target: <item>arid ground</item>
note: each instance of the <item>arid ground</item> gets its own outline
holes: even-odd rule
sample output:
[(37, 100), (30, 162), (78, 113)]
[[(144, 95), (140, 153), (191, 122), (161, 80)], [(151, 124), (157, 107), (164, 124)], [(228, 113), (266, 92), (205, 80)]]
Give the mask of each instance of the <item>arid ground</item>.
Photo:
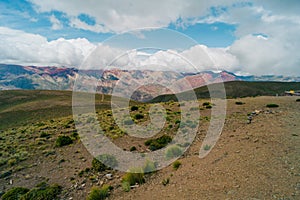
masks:
[[(78, 138), (71, 116), (62, 117), (38, 121), (13, 127), (5, 128), (1, 131), (0, 188), (1, 194), (11, 188), (19, 186), (31, 188), (44, 181), (50, 184), (56, 183), (64, 187), (59, 197), (63, 199), (85, 199), (93, 186), (100, 187), (105, 184), (112, 186), (108, 199), (209, 199), (300, 199), (300, 102), (296, 102), (297, 97), (249, 97), (238, 99), (227, 99), (227, 113), (225, 125), (221, 136), (216, 145), (205, 158), (199, 159), (199, 150), (209, 124), (209, 109), (200, 109), (201, 117), (199, 131), (192, 145), (179, 160), (181, 164), (177, 170), (171, 165), (161, 170), (145, 175), (145, 183), (133, 187), (126, 193), (120, 183), (125, 172), (110, 170), (99, 172), (92, 171), (92, 157)], [(137, 151), (146, 151), (147, 147), (140, 141), (136, 140), (132, 141), (124, 135), (111, 140), (128, 151), (133, 146), (137, 146)], [(59, 135), (68, 135), (72, 140), (72, 144), (58, 147), (56, 142)], [(254, 116), (251, 124), (247, 124), (247, 114), (254, 112), (258, 114)], [(280, 106), (276, 108), (267, 108), (266, 105), (272, 103)], [(207, 100), (200, 100), (200, 105)], [(112, 178), (105, 176), (112, 173)], [(236, 102), (244, 102), (237, 106)], [(106, 112), (104, 108), (101, 112)]]

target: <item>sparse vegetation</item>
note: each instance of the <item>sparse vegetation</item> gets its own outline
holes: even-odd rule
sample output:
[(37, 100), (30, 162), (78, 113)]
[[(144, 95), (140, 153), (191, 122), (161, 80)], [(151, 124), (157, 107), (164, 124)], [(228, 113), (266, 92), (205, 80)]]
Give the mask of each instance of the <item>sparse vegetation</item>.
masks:
[(135, 146), (132, 146), (130, 149), (130, 151), (136, 151), (137, 150)]
[(142, 169), (131, 169), (129, 173), (128, 171), (122, 178), (122, 182), (126, 182), (131, 186), (137, 184), (141, 184), (145, 183), (144, 173)]
[(204, 147), (204, 150), (207, 151), (211, 149), (211, 146), (206, 144)]
[(51, 200), (55, 200), (61, 192), (62, 191), (62, 187), (56, 184), (49, 186), (47, 183), (43, 182), (39, 184), (34, 188), (30, 190), (28, 188), (16, 187), (11, 189), (5, 193), (2, 197), (3, 200)]
[(2, 196), (2, 200), (16, 200), (20, 199), (23, 195), (27, 193), (30, 190), (27, 188), (19, 187), (15, 187), (9, 190)]
[(156, 139), (150, 139), (145, 142), (145, 145), (148, 146), (151, 151), (154, 151), (160, 149), (164, 147), (169, 143), (173, 140), (172, 139), (171, 137), (167, 135), (164, 135)]
[(181, 165), (181, 162), (177, 160), (173, 163), (173, 167), (176, 171)]
[(242, 105), (246, 103), (239, 101), (238, 101), (234, 103), (237, 105)]
[(162, 180), (162, 184), (165, 186), (169, 184), (170, 180), (170, 178), (167, 178)]
[(68, 145), (73, 143), (73, 141), (69, 136), (63, 135), (62, 136), (58, 136), (57, 140), (56, 141), (56, 146), (60, 147)]
[(131, 106), (131, 111), (136, 111), (140, 108), (139, 107), (134, 105), (135, 106)]
[[(108, 154), (105, 154), (98, 156), (98, 158), (93, 158), (92, 163), (92, 169), (98, 172), (101, 172), (106, 170), (117, 166), (118, 164), (116, 158), (113, 156)], [(108, 166), (104, 165), (107, 164)], [(101, 162), (102, 160), (103, 162), (103, 163)]]
[(144, 115), (139, 113), (137, 114), (135, 114), (134, 118), (137, 120), (143, 119), (144, 117)]
[(270, 108), (274, 108), (279, 107), (279, 105), (272, 103), (271, 104), (267, 104), (266, 107)]
[(181, 154), (182, 156), (182, 150), (179, 146), (175, 145), (171, 145), (173, 146), (169, 146), (166, 150), (165, 155), (167, 159), (172, 159), (180, 156)]
[(102, 200), (106, 199), (109, 195), (110, 187), (109, 185), (103, 185), (101, 188), (95, 187), (92, 188), (90, 194), (88, 195), (87, 200)]

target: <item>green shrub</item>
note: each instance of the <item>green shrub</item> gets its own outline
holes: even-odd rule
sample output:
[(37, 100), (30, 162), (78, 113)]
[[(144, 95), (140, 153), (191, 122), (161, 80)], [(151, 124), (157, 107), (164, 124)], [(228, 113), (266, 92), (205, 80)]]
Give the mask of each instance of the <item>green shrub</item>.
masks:
[(62, 187), (56, 184), (49, 186), (45, 183), (43, 183), (32, 189), (21, 197), (20, 200), (53, 200), (58, 199), (58, 195), (61, 193), (62, 189)]
[(154, 151), (160, 149), (164, 147), (169, 143), (173, 140), (172, 139), (171, 137), (167, 135), (164, 135), (156, 139), (150, 139), (145, 142), (145, 145), (148, 146), (151, 151)]
[(166, 149), (166, 151), (165, 155), (167, 159), (170, 159), (178, 157), (181, 155), (182, 155), (182, 150), (179, 146), (175, 145), (173, 145), (169, 147)]
[(155, 163), (149, 160), (147, 160), (143, 168), (143, 172), (146, 173), (152, 172), (156, 170), (156, 166)]
[(300, 99), (296, 99), (296, 102), (300, 102)]
[(212, 107), (212, 105), (208, 105), (204, 107), (207, 109), (211, 109)]
[(60, 147), (68, 145), (73, 143), (72, 139), (68, 136), (62, 135), (63, 136), (58, 136), (57, 140), (56, 141), (56, 146)]
[(170, 178), (166, 178), (168, 179), (163, 179), (162, 183), (165, 187), (168, 183), (169, 185)]
[(41, 132), (40, 135), (41, 138), (50, 138), (50, 134), (45, 132)]
[(139, 109), (138, 106), (132, 106), (131, 109), (131, 111), (137, 111)]
[(136, 151), (137, 150), (135, 146), (132, 146), (130, 149), (130, 151)]
[(275, 104), (267, 104), (266, 107), (271, 108), (275, 108), (280, 106), (276, 104)]
[(144, 115), (138, 113), (139, 114), (137, 114), (133, 117), (137, 120), (145, 118), (144, 117)]
[(144, 174), (142, 169), (131, 169), (130, 171), (132, 172), (127, 172), (122, 178), (122, 182), (126, 182), (131, 186), (137, 184), (135, 183), (140, 184), (141, 184), (145, 183)]
[(202, 105), (202, 106), (206, 106), (210, 105), (210, 102), (204, 102)]
[(22, 196), (28, 192), (30, 190), (27, 188), (17, 187), (13, 187), (15, 188), (12, 188), (5, 193), (2, 197), (2, 200), (17, 200), (21, 198), (21, 196)]
[(237, 105), (242, 105), (246, 103), (238, 101), (234, 103)]
[[(118, 164), (118, 163), (115, 157), (111, 155), (107, 154), (103, 154), (103, 155), (98, 156), (98, 160), (97, 158), (93, 158), (92, 163), (92, 169), (93, 169), (98, 172), (101, 172), (106, 170), (117, 166)], [(106, 164), (110, 167), (108, 167), (105, 165)]]
[(110, 186), (108, 185), (104, 185), (100, 188), (96, 187), (92, 187), (91, 191), (87, 198), (87, 200), (104, 200), (107, 196), (108, 198), (109, 194)]
[(210, 150), (211, 146), (209, 145), (205, 145), (204, 148), (205, 152), (206, 151)]
[(181, 165), (181, 162), (177, 160), (173, 163), (173, 167), (176, 171)]
[(121, 183), (122, 188), (125, 192), (129, 192), (131, 188), (130, 189), (130, 184), (127, 182), (125, 181)]

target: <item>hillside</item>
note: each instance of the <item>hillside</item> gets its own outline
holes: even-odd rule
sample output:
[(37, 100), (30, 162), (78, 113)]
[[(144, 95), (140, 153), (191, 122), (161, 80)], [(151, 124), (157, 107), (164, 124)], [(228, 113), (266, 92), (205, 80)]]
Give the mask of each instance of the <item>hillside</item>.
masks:
[[(161, 170), (148, 174), (142, 174), (142, 180), (128, 188), (122, 181), (127, 177), (132, 177), (132, 174), (106, 168), (102, 169), (93, 161), (93, 157), (81, 141), (70, 112), (70, 92), (54, 91), (2, 91), (1, 95), (0, 120), (6, 124), (0, 132), (0, 196), (14, 188), (25, 187), (29, 190), (28, 195), (40, 191), (44, 194), (50, 195), (52, 186), (60, 185), (59, 199), (68, 199), (79, 200), (86, 199), (93, 187), (100, 188), (110, 188), (107, 192), (108, 199), (246, 199), (299, 199), (300, 195), (299, 176), (299, 164), (300, 146), (299, 133), (300, 129), (298, 121), (300, 110), (296, 97), (265, 97), (229, 99), (227, 105), (226, 122), (221, 137), (208, 156), (202, 159), (198, 157), (200, 147), (209, 127), (211, 110), (203, 106), (207, 99), (199, 100), (200, 125), (193, 143), (179, 159), (177, 168), (173, 164)], [(142, 152), (146, 155), (153, 147), (158, 148), (159, 144), (151, 142), (150, 146), (146, 143), (150, 138), (138, 138), (130, 136), (116, 125), (108, 104), (110, 96), (105, 96), (105, 100), (97, 103), (99, 109), (97, 113), (99, 123), (104, 130), (104, 134), (115, 144), (125, 151)], [(150, 141), (157, 141), (163, 135), (174, 137), (178, 129), (180, 121), (180, 108), (178, 102), (167, 102), (159, 104), (166, 109), (166, 124), (160, 133), (152, 137)], [(152, 104), (139, 103), (130, 112), (135, 123), (145, 125), (150, 120), (148, 112)], [(247, 124), (247, 113), (257, 112), (251, 124)], [(271, 103), (276, 103), (280, 107), (270, 109), (265, 106)], [(62, 137), (70, 138), (67, 143), (59, 142)], [(235, 102), (244, 102), (240, 106)], [(142, 114), (143, 118), (136, 118)]]
[[(268, 96), (283, 95), (284, 91), (291, 90), (300, 90), (300, 82), (256, 82), (236, 81), (232, 81), (230, 82), (225, 82), (224, 85), (226, 93), (227, 98), (247, 97), (264, 96)], [(210, 96), (209, 91), (207, 85), (199, 88), (194, 89), (197, 98), (209, 98)], [(152, 103), (157, 102), (166, 102), (170, 100), (177, 101), (176, 95), (172, 95), (166, 94), (168, 95), (161, 95), (151, 100)], [(211, 85), (211, 88), (218, 88), (220, 84), (216, 83)], [(185, 96), (184, 92), (179, 95)], [(219, 93), (217, 89), (213, 92)]]
[[(15, 127), (28, 124), (35, 123), (40, 121), (53, 119), (72, 115), (72, 91), (62, 91), (40, 90), (6, 90), (4, 91), (0, 91), (0, 130), (5, 129), (11, 127)], [(110, 102), (111, 96), (105, 94), (102, 102), (102, 95), (98, 94), (95, 96), (96, 110), (110, 109)]]

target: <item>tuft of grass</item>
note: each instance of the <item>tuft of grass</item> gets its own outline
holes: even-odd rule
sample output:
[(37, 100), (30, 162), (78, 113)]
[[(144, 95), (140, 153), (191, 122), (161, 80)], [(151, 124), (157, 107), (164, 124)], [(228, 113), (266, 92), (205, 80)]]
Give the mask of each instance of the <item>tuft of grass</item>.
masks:
[(165, 152), (165, 155), (167, 159), (170, 159), (178, 157), (181, 155), (182, 155), (182, 149), (177, 145), (172, 145), (168, 147)]
[(173, 163), (173, 167), (176, 171), (181, 165), (181, 162), (177, 160)]
[(206, 144), (204, 147), (205, 152), (206, 151), (210, 150), (211, 146)]
[(88, 195), (87, 200), (103, 200), (109, 196), (110, 186), (108, 185), (104, 185), (100, 188), (96, 187), (92, 187), (90, 194)]
[(210, 104), (210, 102), (205, 102), (201, 105), (204, 106), (209, 106)]
[(148, 146), (151, 151), (154, 151), (160, 149), (164, 147), (169, 143), (173, 140), (172, 139), (171, 137), (167, 135), (164, 135), (156, 139), (150, 139), (145, 142), (145, 145)]
[(131, 111), (136, 111), (140, 108), (138, 106), (131, 106)]
[(135, 146), (132, 146), (130, 149), (130, 151), (136, 151), (137, 150)]
[(127, 182), (125, 181), (121, 183), (122, 188), (125, 192), (129, 192), (131, 188), (130, 189), (130, 184)]
[(266, 107), (271, 108), (275, 108), (280, 106), (276, 104), (271, 103), (273, 104), (267, 104)]
[(73, 141), (69, 136), (63, 135), (62, 136), (58, 136), (57, 140), (56, 141), (56, 146), (60, 147), (68, 145), (73, 143)]
[[(98, 172), (101, 172), (106, 170), (117, 166), (118, 164), (118, 163), (115, 157), (111, 155), (107, 154), (103, 154), (103, 155), (98, 156), (98, 158), (93, 158), (92, 163), (92, 169)], [(101, 162), (102, 160), (103, 162), (103, 163)]]
[(169, 185), (170, 179), (170, 178), (167, 178), (162, 180), (162, 183), (165, 187), (168, 183)]
[(135, 185), (136, 184), (141, 184), (145, 183), (144, 174), (143, 169), (131, 169), (129, 173), (128, 171), (122, 178), (122, 183), (125, 182), (126, 182), (131, 186)]
[(28, 188), (18, 187), (14, 187), (9, 190), (2, 196), (2, 200), (16, 200), (20, 199), (23, 195), (27, 193), (29, 190)]
[(137, 120), (145, 118), (144, 117), (144, 115), (138, 113), (139, 114), (137, 114), (133, 117)]

